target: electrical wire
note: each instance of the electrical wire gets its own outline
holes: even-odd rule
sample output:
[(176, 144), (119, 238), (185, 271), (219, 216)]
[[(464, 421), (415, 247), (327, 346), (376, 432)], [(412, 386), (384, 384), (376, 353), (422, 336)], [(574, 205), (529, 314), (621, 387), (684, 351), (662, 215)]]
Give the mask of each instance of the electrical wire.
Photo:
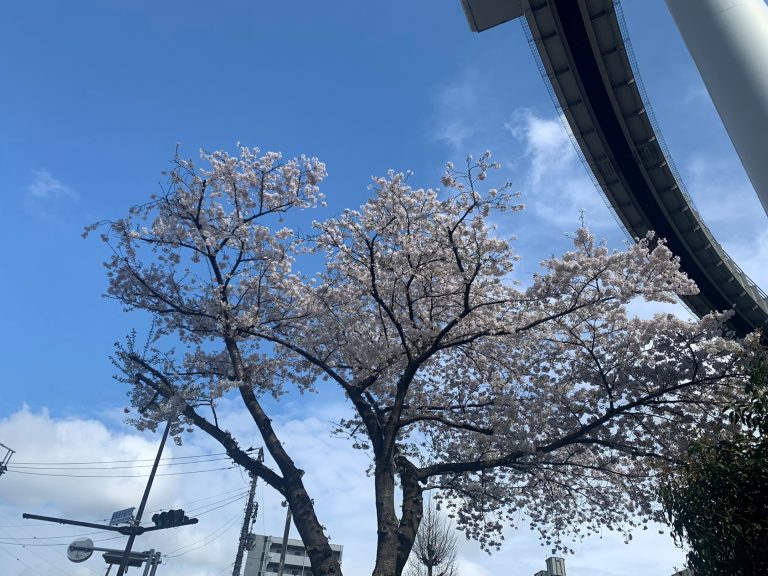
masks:
[[(2, 541), (5, 539), (0, 535), (0, 545), (19, 546), (24, 548), (31, 547), (35, 547), (54, 548), (62, 546), (67, 542), (51, 543), (30, 543), (8, 542)], [(113, 537), (94, 540), (92, 541), (96, 544), (103, 542), (111, 541), (125, 537), (123, 535), (113, 536)]]
[[(238, 512), (218, 528), (200, 540), (178, 548), (165, 555), (166, 558), (176, 558), (203, 547), (210, 544), (222, 536), (234, 526), (240, 520), (240, 513)], [(178, 552), (186, 548), (191, 548), (182, 552)], [(195, 545), (200, 544), (199, 547)]]
[[(84, 478), (143, 478), (149, 476), (149, 473), (145, 474), (85, 474), (81, 475), (77, 474), (67, 474), (47, 473), (16, 470), (12, 470), (9, 468), (6, 473), (40, 476), (51, 477)], [(171, 476), (193, 474), (225, 470), (236, 468), (235, 464), (230, 466), (200, 470), (196, 470), (180, 472), (176, 472), (156, 473), (156, 476)]]
[[(131, 469), (150, 467), (153, 464), (139, 464), (139, 462), (153, 462), (149, 459), (98, 461), (80, 462), (16, 462), (6, 471), (10, 473), (48, 477), (89, 478), (138, 478), (145, 477), (149, 474), (82, 474), (52, 473), (51, 470), (69, 470), (73, 471)], [(102, 533), (103, 531), (97, 531), (56, 536), (10, 536), (3, 530), (6, 535), (0, 535), (0, 549), (32, 572), (44, 576), (41, 572), (5, 547), (10, 546), (20, 547), (45, 562), (64, 575), (68, 574), (49, 560), (29, 548), (37, 547), (63, 553), (61, 540)], [(238, 488), (215, 495), (190, 501), (186, 504), (202, 502), (221, 496), (225, 497), (191, 509), (197, 516), (206, 514), (243, 500), (248, 492)], [(178, 557), (208, 545), (226, 534), (236, 524), (239, 514), (235, 516), (201, 540), (175, 550), (172, 557)], [(163, 458), (162, 466), (191, 465), (230, 459), (225, 453)], [(158, 473), (157, 476), (169, 476), (194, 474), (227, 470), (237, 467), (232, 466), (175, 472)], [(122, 534), (111, 537), (93, 541), (99, 543), (123, 538)], [(26, 524), (8, 524), (0, 528), (25, 528)], [(131, 465), (103, 466), (107, 464), (125, 464)], [(40, 542), (47, 539), (53, 542)], [(222, 573), (229, 569), (225, 568)]]
[[(175, 505), (175, 506), (187, 509), (188, 505), (223, 496), (226, 496), (220, 500), (204, 505), (189, 509), (188, 512), (194, 512), (207, 506), (218, 504), (223, 501), (236, 496), (247, 493), (241, 488), (237, 488), (235, 489), (193, 500), (188, 501)], [(160, 512), (168, 508), (160, 508), (144, 512), (149, 515), (156, 512)], [(237, 492), (237, 494), (232, 495), (233, 492)]]
[[(153, 462), (144, 464), (119, 465), (111, 466), (101, 466), (69, 465), (64, 466), (56, 465), (30, 464), (15, 464), (6, 466), (8, 470), (91, 470), (108, 470), (119, 469), (148, 468), (153, 466)], [(181, 466), (209, 462), (227, 460), (231, 459), (227, 456), (216, 456), (218, 457), (204, 458), (189, 461), (162, 463), (158, 467)]]
[[(246, 498), (247, 492), (242, 493), (220, 501), (196, 508), (191, 509), (187, 512), (193, 513), (197, 516), (203, 515), (237, 502), (241, 501)], [(209, 508), (208, 510), (204, 510), (205, 508)], [(203, 510), (205, 511), (198, 511)]]
[(0, 546), (0, 550), (1, 550), (9, 555), (28, 569), (41, 576), (46, 576), (42, 572), (31, 566), (19, 558), (11, 552)]
[(234, 561), (231, 563), (216, 574), (215, 576), (220, 576), (224, 574), (224, 573), (228, 573), (234, 566), (235, 562)]
[[(61, 569), (58, 565), (51, 561), (32, 549), (28, 549), (26, 546), (22, 545), (22, 546), (28, 554), (31, 554), (54, 568), (55, 569), (63, 574), (67, 575), (68, 573)], [(9, 543), (3, 543), (7, 545)]]
[[(6, 540), (11, 539), (13, 538), (6, 535), (8, 535), (8, 531), (4, 529), (3, 529), (1, 530), (0, 530), (4, 535), (0, 537), (0, 539)], [(22, 527), (20, 530), (21, 532), (26, 534), (32, 537), (32, 533), (27, 529), (29, 527)], [(0, 518), (7, 519), (5, 516), (1, 515), (0, 514)], [(59, 551), (60, 556), (61, 555), (65, 555), (64, 553)]]
[[(221, 503), (231, 498), (239, 498), (248, 493), (242, 488), (237, 488), (223, 492), (192, 500), (186, 501), (175, 506), (185, 508), (189, 505), (224, 496), (225, 498), (194, 508), (190, 509), (189, 512), (193, 512), (204, 509), (209, 506), (213, 506)], [(21, 524), (10, 524), (0, 525), (0, 529), (9, 528), (28, 528), (32, 526), (28, 523)], [(106, 530), (100, 530), (102, 531), (88, 532), (70, 535), (69, 537), (79, 537), (106, 532)], [(157, 508), (159, 509), (150, 510), (145, 513), (149, 514), (162, 511), (167, 508)], [(94, 519), (93, 522), (106, 522), (110, 519), (104, 518)], [(58, 538), (51, 535), (51, 537), (38, 537), (38, 539), (49, 538)]]
[(42, 536), (8, 537), (0, 536), (0, 540), (43, 540), (58, 539), (79, 538), (96, 534), (101, 534), (107, 530), (99, 530), (97, 531), (87, 532), (76, 534), (72, 534), (57, 536)]
[[(85, 461), (87, 462), (68, 462), (64, 461), (60, 462), (36, 462), (14, 461), (14, 465), (79, 465), (102, 464), (122, 463), (141, 462), (154, 462), (155, 458), (149, 458), (145, 459), (115, 460)], [(221, 456), (226, 455), (226, 452), (220, 452), (218, 453), (202, 454), (185, 456), (169, 457), (162, 457), (160, 461), (190, 459), (206, 457)]]
[(213, 498), (230, 494), (234, 492), (243, 492), (243, 487), (233, 489), (218, 494), (207, 496), (206, 497), (193, 500), (182, 503), (181, 505), (185, 506)]
[[(25, 547), (26, 546), (48, 547), (61, 546), (63, 542), (41, 543), (37, 542), (40, 540), (63, 540), (107, 532), (105, 531), (95, 531), (77, 534), (39, 537), (37, 536), (19, 537), (11, 536), (0, 536), (0, 544), (12, 545)], [(247, 492), (240, 493), (208, 504), (188, 511), (198, 516), (206, 514), (225, 507), (234, 503), (240, 502), (246, 497)], [(123, 537), (122, 535), (97, 540), (101, 542), (117, 539)], [(33, 542), (17, 542), (20, 540), (33, 540)]]

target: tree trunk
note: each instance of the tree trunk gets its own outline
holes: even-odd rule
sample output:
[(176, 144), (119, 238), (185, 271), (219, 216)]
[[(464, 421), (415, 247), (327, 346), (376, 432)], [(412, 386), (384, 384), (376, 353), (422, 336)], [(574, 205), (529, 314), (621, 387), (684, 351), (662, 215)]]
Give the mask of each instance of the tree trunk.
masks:
[(401, 576), (413, 547), (423, 514), (423, 500), (422, 489), (417, 477), (415, 466), (404, 456), (397, 456), (397, 463), (403, 497), (401, 518), (398, 530), (398, 544), (396, 564), (396, 576)]
[(342, 576), (341, 567), (333, 553), (327, 537), (323, 531), (323, 527), (319, 522), (316, 516), (313, 503), (306, 491), (303, 484), (300, 471), (296, 470), (295, 474), (285, 478), (286, 489), (284, 495), (290, 507), (294, 522), (308, 555), (312, 569), (313, 576)]
[(394, 468), (392, 462), (377, 463), (374, 474), (377, 521), (377, 540), (376, 561), (372, 576), (396, 576), (399, 523), (395, 512), (394, 495)]
[(401, 520), (398, 520), (395, 510), (395, 482), (394, 463), (378, 464), (375, 469), (375, 489), (378, 532), (376, 563), (372, 576), (401, 576), (413, 546), (423, 512), (423, 504), (422, 491), (417, 479), (413, 465), (406, 458), (397, 456), (397, 468), (402, 488), (403, 499)]
[[(293, 520), (308, 554), (314, 576), (342, 576), (341, 568), (333, 553), (329, 542), (315, 513), (313, 502), (306, 491), (302, 478), (303, 471), (298, 468), (285, 450), (272, 426), (271, 419), (266, 415), (251, 386), (246, 385), (238, 387), (245, 406), (259, 429), (266, 448), (275, 461), (283, 476), (282, 494), (286, 499), (293, 515)], [(238, 345), (230, 338), (226, 341), (236, 376), (245, 381), (245, 373)]]

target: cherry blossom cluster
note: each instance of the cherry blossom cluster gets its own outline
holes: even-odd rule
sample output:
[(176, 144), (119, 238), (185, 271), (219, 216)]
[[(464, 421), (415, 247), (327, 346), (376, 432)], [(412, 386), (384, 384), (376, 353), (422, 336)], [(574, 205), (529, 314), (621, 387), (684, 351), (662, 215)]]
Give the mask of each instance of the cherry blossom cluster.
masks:
[[(573, 233), (573, 250), (541, 262), (541, 270), (524, 289), (510, 281), (517, 257), (508, 238), (501, 237), (491, 222), (513, 218), (523, 207), (509, 184), (483, 189), (499, 167), (488, 151), (459, 170), (448, 162), (441, 188), (412, 188), (409, 174), (394, 172), (373, 179), (367, 203), (315, 224), (315, 234), (300, 237), (284, 224), (294, 212), (324, 202), (318, 187), (327, 172), (316, 158), (281, 159), (280, 154), (242, 147), (236, 157), (220, 151), (201, 155), (204, 168), (177, 157), (165, 193), (105, 226), (103, 238), (110, 246), (108, 294), (128, 308), (146, 311), (153, 317), (152, 337), (143, 351), (131, 338), (114, 357), (124, 381), (132, 386), (133, 423), (151, 427), (174, 410), (182, 423), (205, 429), (235, 454), (237, 445), (219, 426), (216, 411), (220, 397), (237, 389), (279, 469), (253, 468), (281, 491), (288, 478), (301, 483), (260, 401), (266, 395), (278, 398), (289, 388), (322, 391), (328, 386), (338, 386), (349, 400), (350, 413), (335, 429), (371, 455), (379, 525), (377, 565), (383, 573), (395, 573), (410, 549), (420, 520), (423, 490), (436, 490), (463, 530), (489, 549), (500, 545), (503, 527), (526, 520), (555, 549), (566, 549), (564, 534), (577, 536), (606, 527), (626, 531), (658, 516), (653, 501), (655, 475), (680, 459), (690, 441), (703, 434), (718, 434), (723, 404), (741, 393), (750, 349), (723, 332), (725, 314), (715, 313), (697, 322), (663, 314), (646, 321), (629, 315), (626, 307), (635, 299), (666, 303), (697, 290), (665, 243), (651, 235), (619, 251), (611, 251), (582, 226)], [(310, 535), (319, 528), (296, 500), (297, 524)], [(305, 272), (296, 269), (297, 254), (308, 264)], [(402, 508), (395, 509), (399, 489)]]

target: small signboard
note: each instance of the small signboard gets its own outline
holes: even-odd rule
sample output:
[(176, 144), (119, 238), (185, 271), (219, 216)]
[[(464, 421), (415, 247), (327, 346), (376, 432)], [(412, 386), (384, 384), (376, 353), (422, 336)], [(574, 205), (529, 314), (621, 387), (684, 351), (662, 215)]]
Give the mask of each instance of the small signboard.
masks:
[(114, 526), (121, 524), (130, 524), (133, 520), (133, 514), (135, 507), (125, 509), (114, 512), (110, 520), (109, 525)]
[[(149, 552), (130, 552), (128, 556), (126, 565), (128, 566), (139, 567), (149, 558), (150, 554)], [(103, 557), (106, 563), (111, 565), (114, 564), (121, 564), (124, 556), (124, 551), (118, 550), (104, 552)]]

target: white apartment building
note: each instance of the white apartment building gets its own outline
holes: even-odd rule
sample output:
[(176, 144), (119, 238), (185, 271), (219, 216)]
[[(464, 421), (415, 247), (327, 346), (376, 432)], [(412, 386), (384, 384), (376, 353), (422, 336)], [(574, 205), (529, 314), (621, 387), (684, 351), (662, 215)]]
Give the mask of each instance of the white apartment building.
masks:
[[(247, 556), (243, 576), (277, 576), (283, 542), (281, 537), (258, 535), (250, 535)], [(283, 571), (283, 576), (312, 576), (309, 559), (302, 541), (288, 538)], [(343, 546), (331, 544), (332, 551), (341, 564)]]

